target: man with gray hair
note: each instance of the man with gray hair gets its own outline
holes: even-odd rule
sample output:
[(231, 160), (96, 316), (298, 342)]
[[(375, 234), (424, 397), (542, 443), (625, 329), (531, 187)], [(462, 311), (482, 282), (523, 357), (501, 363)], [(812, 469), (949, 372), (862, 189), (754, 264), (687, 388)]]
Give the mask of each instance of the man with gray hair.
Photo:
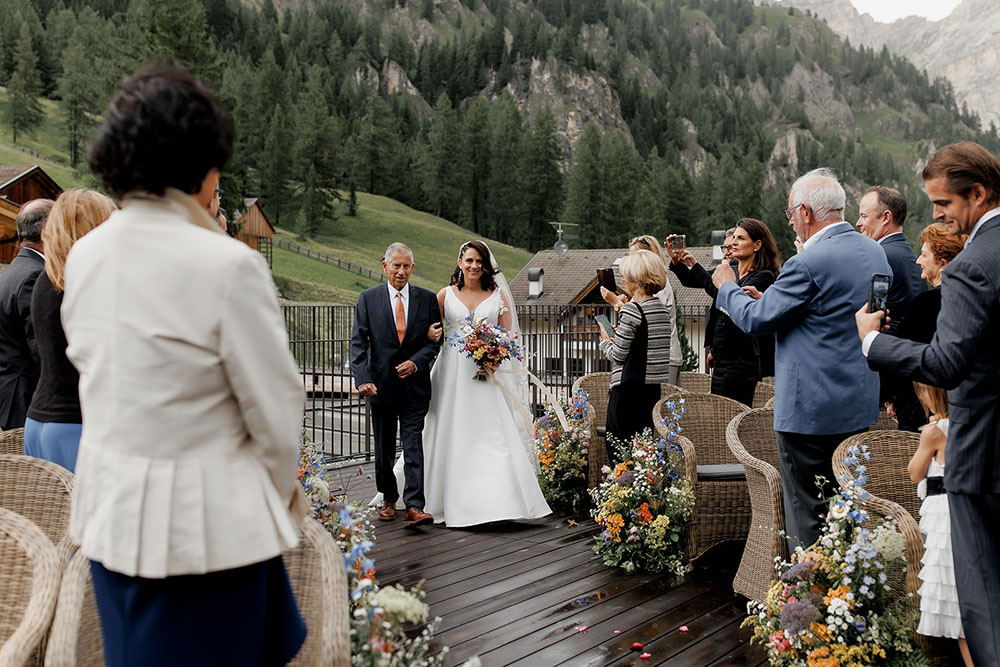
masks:
[(39, 362), (30, 310), (31, 298), (35, 283), (44, 267), (43, 243), (40, 236), (46, 220), (54, 204), (53, 200), (39, 199), (25, 203), (15, 220), (21, 249), (8, 268), (0, 277), (0, 428), (6, 430), (24, 426), (27, 410), (39, 378)]
[[(817, 169), (800, 177), (792, 186), (785, 215), (804, 246), (802, 251), (786, 261), (776, 282), (755, 301), (739, 288), (729, 263), (720, 264), (712, 278), (719, 289), (717, 304), (747, 334), (776, 334), (774, 428), (777, 434), (784, 493), (785, 524), (790, 544), (811, 545), (818, 537), (826, 508), (823, 498), (832, 495), (836, 486), (830, 458), (842, 439), (867, 428), (876, 421), (878, 410), (878, 375), (869, 369), (860, 347), (854, 316), (858, 304), (866, 301), (872, 273), (890, 273), (885, 254), (876, 242), (856, 232), (843, 218), (846, 196), (834, 173), (828, 169)], [(821, 496), (814, 480), (818, 475), (826, 479)]]
[(395, 519), (400, 490), (393, 469), (395, 461), (397, 425), (399, 430), (404, 466), (404, 485), (402, 496), (406, 510), (405, 527), (433, 524), (433, 517), (424, 511), (425, 503), (423, 484), (423, 428), (431, 397), (430, 370), (440, 344), (427, 335), (432, 325), (441, 321), (439, 304), (435, 293), (408, 283), (414, 265), (413, 252), (402, 243), (393, 243), (386, 250), (382, 264), (388, 283), (362, 291), (356, 304), (351, 342), (351, 365), (357, 391), (370, 403), (375, 441), (375, 472), (376, 486), (383, 500), (376, 516), (384, 522)]

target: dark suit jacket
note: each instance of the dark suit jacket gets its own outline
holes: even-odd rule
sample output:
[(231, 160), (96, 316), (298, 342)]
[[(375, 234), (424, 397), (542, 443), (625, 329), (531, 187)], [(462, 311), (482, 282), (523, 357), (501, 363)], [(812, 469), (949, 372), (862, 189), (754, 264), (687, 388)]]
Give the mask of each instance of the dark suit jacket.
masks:
[[(441, 321), (436, 293), (410, 284), (406, 334), (401, 344), (398, 339), (386, 284), (382, 284), (362, 292), (356, 305), (351, 342), (351, 364), (356, 388), (369, 382), (375, 384), (378, 393), (367, 400), (380, 404), (391, 404), (400, 392), (406, 392), (408, 397), (417, 403), (430, 402), (431, 392), (429, 372), (441, 344), (427, 340), (427, 334), (430, 324)], [(405, 379), (398, 378), (395, 367), (407, 360), (413, 361), (417, 369), (413, 375)]]
[[(939, 287), (935, 287), (918, 294), (911, 303), (906, 317), (899, 325), (893, 335), (903, 339), (915, 341), (922, 343), (930, 343), (936, 330), (938, 317), (941, 307), (941, 291)], [(911, 380), (894, 373), (882, 373), (881, 377), (883, 385), (883, 394), (891, 401), (898, 402), (901, 398), (905, 400), (912, 398), (916, 400), (914, 394)]]
[(39, 376), (39, 363), (30, 310), (31, 297), (36, 280), (44, 268), (44, 261), (38, 254), (23, 247), (0, 278), (0, 427), (7, 429), (24, 426), (27, 410)]
[(884, 251), (892, 272), (892, 276), (887, 301), (887, 306), (890, 312), (890, 331), (894, 331), (906, 316), (912, 301), (924, 288), (924, 282), (920, 277), (921, 272), (919, 267), (916, 263), (916, 257), (910, 245), (903, 235), (896, 234), (880, 240), (880, 245)]
[(982, 225), (966, 248), (944, 269), (941, 290), (942, 303), (935, 335), (929, 344), (907, 341), (885, 334), (876, 336), (868, 354), (869, 365), (877, 370), (893, 370), (912, 379), (948, 389), (950, 425), (946, 458), (945, 486), (948, 491), (959, 493), (1000, 493), (1000, 384), (997, 380), (1000, 375), (1000, 262), (1000, 216), (994, 216)]

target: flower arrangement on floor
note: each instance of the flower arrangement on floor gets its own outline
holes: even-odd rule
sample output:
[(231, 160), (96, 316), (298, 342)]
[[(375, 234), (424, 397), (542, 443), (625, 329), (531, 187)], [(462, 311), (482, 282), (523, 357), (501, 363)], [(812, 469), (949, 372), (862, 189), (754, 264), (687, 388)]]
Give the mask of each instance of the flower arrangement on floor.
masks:
[[(349, 479), (366, 474), (361, 467), (342, 484), (333, 480), (335, 471), (344, 472), (339, 465), (330, 470), (308, 440), (303, 438), (300, 450), (298, 479), (312, 507), (311, 516), (325, 527), (335, 539), (344, 556), (352, 611), (350, 632), (352, 648), (351, 665), (359, 667), (436, 667), (442, 664), (447, 648), (434, 656), (427, 657), (431, 641), (441, 619), (436, 617), (427, 624), (429, 606), (421, 600), (424, 596), (421, 585), (408, 591), (399, 586), (380, 587), (375, 575), (375, 563), (367, 554), (374, 546), (374, 527), (371, 520), (376, 508), (346, 503)], [(410, 638), (403, 629), (419, 623), (427, 623), (419, 634)]]
[(619, 566), (627, 571), (666, 572), (682, 575), (691, 570), (684, 553), (694, 504), (694, 495), (690, 483), (675, 471), (682, 466), (681, 450), (674, 440), (680, 431), (679, 420), (684, 411), (682, 400), (677, 403), (668, 402), (671, 413), (668, 438), (657, 438), (647, 429), (625, 444), (609, 439), (622, 462), (613, 468), (606, 466), (601, 471), (607, 476), (598, 488), (589, 490), (595, 505), (591, 515), (604, 530), (596, 537), (594, 549), (606, 565)]
[(485, 318), (475, 321), (471, 315), (466, 318), (466, 323), (447, 339), (449, 345), (459, 348), (468, 358), (473, 360), (477, 366), (477, 372), (473, 379), (486, 382), (490, 369), (495, 369), (504, 361), (511, 358), (523, 360), (523, 350), (518, 341), (518, 334), (497, 325), (488, 324)]
[(539, 485), (549, 505), (571, 511), (582, 507), (587, 495), (587, 470), (589, 439), (589, 421), (591, 409), (587, 393), (579, 390), (573, 394), (569, 403), (560, 402), (569, 427), (568, 431), (563, 428), (553, 409), (549, 408), (536, 422), (534, 435), (539, 464)]
[(873, 530), (862, 525), (869, 519), (864, 505), (870, 495), (864, 488), (869, 450), (863, 445), (850, 447), (844, 461), (854, 472), (854, 480), (842, 479), (848, 486), (829, 500), (829, 510), (820, 538), (808, 548), (797, 548), (790, 561), (776, 565), (781, 574), (762, 604), (752, 601), (748, 605), (749, 616), (743, 623), (753, 629), (753, 640), (766, 646), (771, 666), (858, 667), (873, 665), (907, 666), (930, 665), (923, 653), (913, 645), (912, 634), (916, 624), (916, 612), (897, 599), (891, 597), (888, 583), (905, 565), (905, 542), (893, 519), (885, 518)]

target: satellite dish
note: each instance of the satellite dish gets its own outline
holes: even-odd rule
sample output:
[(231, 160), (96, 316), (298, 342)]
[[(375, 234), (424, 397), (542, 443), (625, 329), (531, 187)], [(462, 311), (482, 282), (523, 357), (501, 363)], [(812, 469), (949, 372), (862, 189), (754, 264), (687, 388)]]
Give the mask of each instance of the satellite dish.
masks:
[(569, 245), (564, 241), (560, 239), (555, 243), (553, 247), (556, 254), (560, 257), (564, 256), (569, 250)]

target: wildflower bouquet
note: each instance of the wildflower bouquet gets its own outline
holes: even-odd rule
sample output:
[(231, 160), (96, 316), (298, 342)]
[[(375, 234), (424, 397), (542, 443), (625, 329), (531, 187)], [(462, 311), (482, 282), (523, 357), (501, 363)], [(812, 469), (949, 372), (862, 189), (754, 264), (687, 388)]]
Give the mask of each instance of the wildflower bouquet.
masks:
[[(351, 665), (359, 667), (437, 667), (442, 664), (447, 648), (432, 657), (425, 657), (441, 618), (427, 622), (429, 608), (422, 600), (424, 594), (420, 586), (408, 591), (398, 586), (381, 588), (376, 580), (374, 560), (367, 555), (374, 546), (373, 508), (346, 503), (349, 479), (366, 474), (360, 466), (344, 484), (333, 481), (334, 470), (344, 472), (339, 464), (330, 470), (304, 435), (300, 450), (298, 479), (312, 507), (311, 516), (325, 527), (336, 540), (345, 560), (352, 611), (350, 633), (352, 645)], [(405, 633), (405, 627), (427, 623), (421, 632), (412, 638)]]
[(670, 572), (680, 576), (689, 571), (690, 567), (685, 557), (685, 545), (694, 502), (694, 496), (690, 483), (679, 476), (675, 470), (681, 463), (680, 447), (673, 441), (679, 431), (678, 421), (684, 409), (674, 404), (667, 404), (673, 412), (669, 439), (655, 438), (648, 429), (633, 438), (631, 443), (614, 443), (623, 462), (612, 468), (606, 466), (601, 470), (607, 476), (598, 488), (589, 490), (596, 506), (591, 513), (596, 522), (604, 529), (595, 539), (594, 549), (608, 566), (620, 566), (627, 571)]
[(535, 448), (538, 453), (539, 469), (539, 485), (549, 505), (564, 508), (571, 511), (581, 507), (587, 495), (587, 464), (588, 460), (590, 404), (586, 392), (576, 391), (567, 405), (564, 401), (561, 405), (570, 430), (563, 429), (553, 410), (549, 409), (535, 423)]
[(511, 358), (523, 360), (523, 352), (516, 332), (509, 331), (498, 325), (487, 324), (485, 317), (475, 322), (470, 315), (463, 326), (448, 338), (448, 344), (458, 348), (477, 364), (477, 372), (473, 380), (486, 381), (490, 372), (498, 367), (502, 362)]
[(789, 562), (779, 564), (780, 577), (770, 590), (764, 604), (751, 601), (748, 605), (749, 616), (743, 623), (753, 629), (753, 640), (765, 645), (771, 665), (789, 666), (858, 667), (873, 665), (929, 665), (921, 650), (916, 650), (911, 640), (915, 622), (915, 612), (890, 597), (889, 583), (905, 566), (905, 543), (892, 518), (886, 518), (871, 530), (864, 525), (869, 518), (864, 506), (870, 495), (864, 488), (866, 464), (870, 457), (866, 445), (849, 447), (845, 463), (854, 470), (854, 480), (831, 499), (822, 534), (815, 544), (805, 549), (798, 547)]

